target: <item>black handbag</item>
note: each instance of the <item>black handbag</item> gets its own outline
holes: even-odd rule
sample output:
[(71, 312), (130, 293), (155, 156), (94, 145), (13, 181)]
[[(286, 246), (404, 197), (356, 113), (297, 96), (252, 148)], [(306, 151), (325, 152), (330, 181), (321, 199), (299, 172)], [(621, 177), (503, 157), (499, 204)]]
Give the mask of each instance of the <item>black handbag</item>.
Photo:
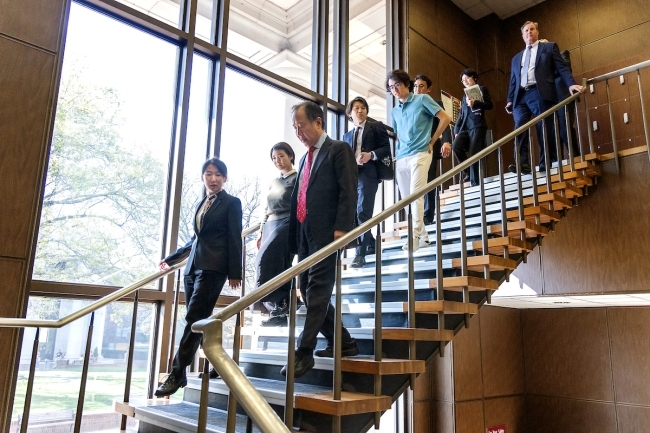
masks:
[(393, 159), (391, 155), (385, 157), (381, 160), (376, 161), (378, 168), (378, 176), (379, 180), (393, 180), (394, 176), (394, 163)]

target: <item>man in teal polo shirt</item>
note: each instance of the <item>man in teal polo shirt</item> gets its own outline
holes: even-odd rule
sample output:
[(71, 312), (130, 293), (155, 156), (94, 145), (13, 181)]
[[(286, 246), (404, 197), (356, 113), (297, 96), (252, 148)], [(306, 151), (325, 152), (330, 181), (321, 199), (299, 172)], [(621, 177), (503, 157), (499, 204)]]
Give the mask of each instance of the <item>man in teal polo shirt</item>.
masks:
[[(396, 179), (401, 196), (406, 197), (427, 184), (427, 176), (432, 158), (433, 146), (450, 122), (450, 118), (444, 110), (427, 94), (420, 94), (416, 95), (412, 93), (413, 85), (408, 74), (401, 70), (395, 70), (388, 73), (386, 87), (400, 103), (392, 109), (393, 128), (398, 138), (396, 153), (397, 160), (395, 174)], [(420, 197), (415, 201), (412, 209), (414, 220), (414, 251), (429, 245), (428, 235), (423, 221), (424, 205), (424, 198)], [(440, 120), (435, 133), (431, 135), (434, 115)], [(402, 248), (408, 250), (408, 244)]]

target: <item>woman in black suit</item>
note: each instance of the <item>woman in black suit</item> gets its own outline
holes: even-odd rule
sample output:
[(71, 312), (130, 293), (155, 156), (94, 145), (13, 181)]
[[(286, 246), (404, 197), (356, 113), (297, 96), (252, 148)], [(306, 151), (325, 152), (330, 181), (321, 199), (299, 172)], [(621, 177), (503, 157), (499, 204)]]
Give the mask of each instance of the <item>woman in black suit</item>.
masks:
[(162, 260), (159, 265), (161, 271), (189, 257), (184, 273), (186, 312), (186, 324), (178, 350), (174, 358), (172, 370), (154, 394), (158, 397), (168, 396), (187, 384), (186, 367), (190, 365), (201, 341), (202, 334), (192, 332), (191, 328), (194, 323), (211, 315), (221, 291), (227, 279), (231, 288), (240, 287), (242, 276), (242, 210), (241, 201), (236, 197), (230, 195), (222, 188), (227, 180), (227, 166), (217, 158), (211, 158), (204, 163), (202, 169), (202, 178), (207, 194), (197, 205), (194, 221), (194, 235), (189, 242)]
[[(280, 176), (271, 181), (261, 219), (261, 226), (257, 241), (258, 252), (256, 260), (257, 278), (257, 288), (291, 267), (294, 255), (289, 253), (288, 241), (289, 219), (291, 207), (291, 197), (297, 178), (297, 173), (293, 166), (295, 159), (295, 154), (289, 143), (281, 142), (273, 146), (270, 153), (271, 159), (276, 167), (280, 170)], [(261, 326), (287, 326), (287, 317), (289, 306), (291, 280), (261, 300), (271, 316), (267, 321), (262, 322)]]
[[(454, 130), (455, 138), (452, 144), (452, 149), (457, 158), (461, 163), (470, 157), (481, 151), (485, 146), (485, 139), (487, 128), (484, 111), (493, 109), (493, 104), (487, 87), (478, 85), (483, 95), (483, 101), (470, 99), (466, 95), (462, 100), (461, 109)], [(467, 68), (461, 72), (461, 81), (466, 88), (472, 86), (477, 85), (478, 75), (473, 69)], [(479, 177), (478, 162), (471, 166), (469, 173), (466, 171), (463, 181), (469, 180), (472, 186), (478, 185), (480, 179)]]

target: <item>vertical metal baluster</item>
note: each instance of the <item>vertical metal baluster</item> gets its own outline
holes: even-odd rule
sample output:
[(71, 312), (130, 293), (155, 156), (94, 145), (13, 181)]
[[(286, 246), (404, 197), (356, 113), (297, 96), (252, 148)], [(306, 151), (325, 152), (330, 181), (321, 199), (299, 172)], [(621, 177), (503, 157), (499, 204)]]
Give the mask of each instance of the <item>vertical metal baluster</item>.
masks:
[(620, 164), (618, 151), (618, 147), (616, 139), (616, 135), (614, 122), (613, 113), (611, 105), (611, 101), (609, 85), (609, 80), (605, 80), (608, 107), (611, 132), (612, 141), (614, 156), (616, 167), (616, 173), (619, 174), (620, 172)]
[(293, 408), (294, 402), (294, 388), (295, 380), (294, 376), (295, 364), (295, 331), (296, 321), (297, 299), (297, 293), (300, 287), (300, 274), (295, 277), (295, 283), (290, 290), (290, 305), (288, 331), (289, 331), (288, 342), (287, 369), (285, 395), (285, 425), (291, 430), (293, 426), (293, 418), (294, 412)]
[[(585, 112), (587, 125), (587, 129), (589, 146), (589, 151), (592, 155), (594, 152), (593, 129), (591, 121), (588, 100), (588, 95), (589, 91), (587, 88), (584, 94)], [(586, 87), (586, 81), (582, 81), (585, 83)]]
[(35, 379), (35, 371), (38, 354), (38, 349), (40, 332), (40, 328), (37, 328), (34, 339), (29, 371), (27, 384), (22, 418), (21, 422), (20, 433), (27, 433), (33, 388), (33, 384)]
[[(533, 190), (533, 207), (539, 206), (539, 194), (537, 184), (537, 174), (534, 169), (536, 166), (534, 160), (534, 151), (529, 152), (530, 159), (529, 163), (531, 168), (531, 179)], [(533, 128), (531, 127), (528, 132), (529, 142), (529, 149), (532, 149), (532, 138)], [(539, 225), (539, 215), (536, 215), (535, 223)]]
[(585, 158), (585, 151), (582, 136), (579, 113), (578, 101), (577, 100), (574, 102), (574, 106), (576, 121), (577, 130), (578, 144), (580, 152), (579, 158), (580, 157), (580, 162), (584, 162)]
[(203, 372), (201, 379), (200, 398), (198, 420), (197, 433), (205, 433), (207, 428), (208, 397), (209, 393), (209, 368), (210, 364), (208, 358), (204, 357)]
[[(563, 154), (562, 144), (560, 139), (559, 130), (559, 117), (557, 111), (553, 113), (554, 135), (555, 139), (558, 164), (558, 182), (563, 182)], [(552, 161), (550, 165), (549, 165), (547, 160), (547, 172), (552, 166)]]
[[(342, 298), (341, 294), (342, 278), (342, 267), (341, 256), (342, 250), (338, 250), (336, 260), (336, 271), (335, 316), (334, 339), (334, 355), (333, 386), (333, 400), (341, 400), (342, 388), (342, 370), (341, 366), (342, 348)], [(333, 433), (341, 433), (341, 416), (333, 416)]]
[[(414, 329), (416, 325), (415, 310), (415, 291), (414, 282), (415, 278), (414, 265), (414, 249), (415, 247), (413, 219), (412, 211), (413, 203), (409, 204), (408, 217), (408, 295), (407, 299), (408, 303), (408, 309), (407, 313), (408, 321), (408, 327)], [(409, 341), (409, 360), (416, 360), (416, 341), (413, 339)], [(410, 374), (410, 389), (414, 391), (416, 374)]]
[[(452, 171), (455, 167), (455, 157), (452, 151), (451, 158), (451, 169)], [(455, 177), (456, 176), (452, 177), (452, 185), (456, 185), (456, 179)], [(460, 178), (462, 179), (462, 173), (459, 173)]]
[[(235, 395), (230, 390), (228, 402), (226, 433), (234, 433), (236, 426), (236, 414), (237, 400)], [(237, 314), (234, 334), (233, 345), (233, 354), (232, 358), (235, 363), (239, 364), (239, 347), (241, 323), (241, 314)]]
[[(501, 233), (502, 237), (509, 237), (509, 233), (508, 224), (506, 200), (505, 196), (505, 192), (504, 171), (503, 162), (502, 147), (497, 148), (498, 158), (499, 172), (500, 192), (501, 214)], [(503, 256), (505, 259), (509, 259), (509, 247), (504, 245), (503, 252)], [(509, 281), (510, 272), (506, 269), (505, 274), (506, 281)], [(532, 164), (531, 167), (535, 167)]]
[[(440, 198), (437, 194), (436, 199), (435, 215), (436, 221), (436, 300), (440, 301), (444, 301), (444, 279), (442, 259), (442, 244)], [(445, 319), (444, 310), (438, 313), (438, 329), (442, 332), (445, 328)], [(442, 358), (444, 355), (445, 342), (441, 340), (439, 344), (439, 353)]]
[(92, 336), (95, 312), (91, 314), (90, 322), (88, 330), (86, 346), (84, 356), (84, 362), (82, 367), (82, 371), (80, 389), (77, 406), (77, 410), (75, 416), (74, 433), (79, 433), (81, 426), (87, 379), (88, 374), (89, 362), (92, 340)]
[(175, 342), (178, 316), (179, 304), (180, 285), (181, 275), (181, 271), (180, 268), (177, 272), (176, 285), (174, 296), (174, 309), (172, 317), (172, 325), (170, 343), (170, 348), (168, 360), (168, 365), (167, 372), (172, 371), (172, 366), (174, 355)]
[(649, 158), (650, 158), (650, 132), (648, 126), (646, 115), (645, 106), (642, 89), (641, 78), (640, 70), (637, 70), (637, 79), (638, 83), (639, 95), (641, 103), (641, 111), (643, 122), (645, 139)]
[[(375, 313), (374, 351), (374, 359), (377, 363), (382, 361), (382, 329), (383, 325), (382, 320), (382, 257), (382, 248), (381, 225), (377, 224), (377, 234), (375, 238), (375, 303), (374, 307)], [(383, 378), (379, 375), (374, 375), (374, 396), (380, 396), (382, 391), (381, 387)], [(374, 427), (378, 430), (380, 426), (381, 411), (375, 412), (374, 421)]]
[[(132, 378), (133, 360), (134, 356), (136, 327), (137, 323), (137, 314), (139, 295), (139, 290), (137, 290), (134, 296), (133, 309), (131, 327), (129, 348), (127, 356), (127, 366), (123, 401), (127, 404), (130, 400), (130, 390)], [(122, 414), (121, 421), (121, 430), (126, 430), (127, 416)]]
[[(465, 190), (464, 182), (461, 181), (459, 191), (460, 213), (459, 217), (460, 219), (460, 227), (461, 269), (461, 276), (468, 276), (467, 253), (467, 239), (466, 232), (465, 209)], [(463, 303), (469, 303), (469, 288), (463, 285), (462, 289)], [(466, 315), (464, 320), (465, 327), (469, 327), (468, 315)]]
[(573, 149), (572, 133), (572, 126), (570, 120), (570, 113), (569, 106), (565, 104), (564, 108), (565, 112), (565, 118), (567, 142), (567, 149), (569, 157), (569, 166), (571, 172), (575, 171), (575, 166), (574, 159), (575, 157)]
[[(481, 217), (482, 254), (486, 257), (489, 253), (489, 248), (488, 233), (486, 215), (485, 195), (484, 172), (484, 166), (483, 159), (479, 159), (479, 168), (480, 178), (479, 183), (480, 195)], [(490, 267), (487, 263), (484, 267), (484, 279), (490, 279)], [(491, 303), (491, 291), (486, 289), (486, 298), (488, 303)], [(465, 321), (469, 324), (470, 317), (470, 313), (465, 313)], [(465, 302), (469, 303), (469, 288), (467, 299)]]
[[(521, 166), (524, 163), (521, 161), (520, 148), (516, 147), (515, 156), (516, 175), (517, 179), (518, 207), (518, 215), (519, 221), (525, 221), (525, 214), (523, 198), (522, 170)], [(534, 165), (531, 169), (532, 175), (536, 175)], [(524, 253), (523, 258), (523, 262), (526, 263), (526, 256)], [(525, 233), (525, 229), (521, 229), (520, 232)], [(532, 151), (530, 148), (528, 152)]]
[(546, 119), (542, 119), (543, 139), (543, 147), (545, 159), (545, 163), (546, 169), (545, 174), (547, 191), (548, 195), (552, 193), (551, 170), (551, 165), (549, 165), (549, 160), (550, 156), (549, 153), (548, 136), (546, 126)]

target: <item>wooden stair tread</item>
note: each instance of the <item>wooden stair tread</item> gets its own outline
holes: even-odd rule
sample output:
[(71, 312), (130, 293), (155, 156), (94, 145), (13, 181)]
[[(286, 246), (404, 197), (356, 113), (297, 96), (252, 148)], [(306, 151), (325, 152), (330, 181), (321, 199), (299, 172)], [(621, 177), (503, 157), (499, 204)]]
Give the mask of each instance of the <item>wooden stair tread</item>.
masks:
[[(570, 171), (563, 174), (563, 181), (570, 181), (575, 180), (577, 185), (580, 187), (587, 186), (593, 186), (593, 180), (588, 176), (583, 174), (579, 171), (574, 171), (572, 172)], [(551, 182), (555, 183), (559, 182), (559, 175), (555, 174), (551, 176)]]
[(351, 358), (342, 358), (342, 370), (348, 372), (376, 375), (396, 375), (400, 374), (423, 373), (426, 369), (426, 364), (424, 360), (410, 360), (387, 358), (377, 361), (372, 358), (349, 357)]
[[(491, 270), (503, 270), (507, 269), (512, 270), (517, 267), (517, 261), (491, 255), (480, 255), (467, 258), (467, 266), (469, 270), (476, 271), (483, 271), (483, 266), (489, 265)], [(451, 265), (455, 268), (461, 268), (461, 258), (454, 258)]]
[(396, 328), (384, 327), (382, 330), (382, 340), (389, 340), (412, 341), (451, 341), (454, 335), (453, 331), (449, 330), (428, 329), (420, 328)]
[[(552, 203), (554, 209), (558, 209), (571, 208), (572, 204), (571, 200), (556, 193), (546, 193), (542, 194), (538, 194), (538, 203), (542, 204), (545, 203)], [(525, 197), (523, 200), (524, 206), (531, 206), (533, 203), (533, 197)]]
[[(549, 233), (549, 229), (543, 226), (527, 220), (521, 221), (511, 221), (507, 223), (508, 236), (513, 237), (518, 237), (521, 230), (525, 230), (525, 234), (526, 238), (532, 238), (539, 235), (544, 236)], [(502, 235), (503, 229), (501, 224), (488, 226), (488, 234)]]
[[(551, 182), (552, 191), (564, 191), (567, 198), (579, 197), (583, 196), (583, 190), (578, 186), (572, 184), (566, 180), (561, 182)], [(546, 185), (538, 185), (538, 194), (546, 194), (548, 189)]]
[[(472, 291), (497, 290), (499, 286), (498, 282), (494, 280), (481, 278), (472, 276), (458, 276), (456, 277), (447, 277), (443, 278), (443, 289), (453, 291), (462, 290), (463, 287), (468, 287)], [(430, 288), (435, 289), (437, 288), (437, 279), (430, 279), (429, 284)]]
[[(524, 218), (530, 221), (534, 221), (536, 216), (540, 216), (540, 222), (543, 224), (549, 223), (552, 221), (558, 221), (561, 219), (561, 215), (554, 211), (542, 206), (537, 206), (535, 207), (526, 207), (524, 210)], [(519, 220), (519, 213), (517, 209), (515, 209), (507, 212), (507, 218), (511, 220)]]
[(136, 407), (149, 406), (147, 407), (156, 406), (161, 406), (174, 404), (179, 402), (170, 399), (160, 398), (156, 398), (154, 399), (139, 399), (128, 402), (116, 401), (113, 402), (113, 408), (115, 412), (131, 417), (135, 417), (135, 411)]
[[(416, 313), (436, 313), (443, 312), (446, 314), (478, 314), (478, 304), (439, 300), (435, 300), (433, 301), (415, 301), (415, 309)], [(404, 312), (408, 312), (408, 302), (403, 302), (403, 308)]]
[(369, 394), (342, 391), (340, 400), (334, 400), (332, 392), (296, 395), (294, 399), (294, 408), (299, 409), (336, 416), (349, 415), (389, 410), (393, 400), (388, 396), (376, 396)]
[[(509, 253), (520, 253), (523, 251), (532, 251), (534, 244), (532, 243), (511, 237), (501, 237), (497, 238), (492, 238), (488, 239), (488, 253), (498, 255), (503, 253), (503, 248), (507, 246), (509, 250)], [(477, 240), (472, 243), (473, 250), (482, 251), (483, 245), (481, 240)]]

